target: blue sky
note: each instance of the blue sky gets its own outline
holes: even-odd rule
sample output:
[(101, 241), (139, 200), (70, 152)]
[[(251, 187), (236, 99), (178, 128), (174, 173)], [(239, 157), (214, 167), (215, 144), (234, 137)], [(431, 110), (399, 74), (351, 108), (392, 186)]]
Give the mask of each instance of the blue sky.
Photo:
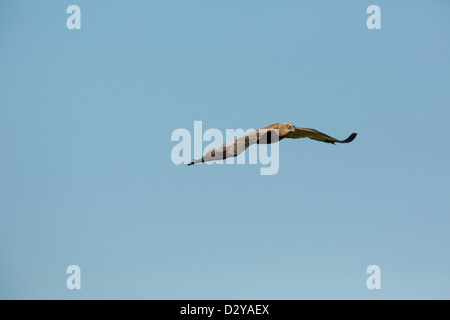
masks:
[[(206, 1), (96, 1), (1, 1), (0, 10), (0, 299), (315, 299), (450, 299), (450, 201), (449, 105), (450, 97), (450, 1)], [(358, 138), (350, 144), (334, 146), (309, 140), (285, 140), (280, 145), (280, 170), (276, 176), (260, 176), (260, 165), (217, 165), (175, 166), (171, 160), (171, 133), (178, 128), (192, 129), (195, 120), (203, 121), (203, 128), (261, 128), (276, 122), (289, 122), (299, 126), (316, 128), (340, 139), (358, 131)], [(81, 30), (66, 29), (66, 8), (73, 3), (81, 6)], [(373, 3), (381, 6), (381, 30), (366, 29), (366, 8)], [(373, 264), (381, 266), (381, 290), (366, 289), (366, 267)], [(82, 290), (66, 289), (67, 266), (80, 265)]]

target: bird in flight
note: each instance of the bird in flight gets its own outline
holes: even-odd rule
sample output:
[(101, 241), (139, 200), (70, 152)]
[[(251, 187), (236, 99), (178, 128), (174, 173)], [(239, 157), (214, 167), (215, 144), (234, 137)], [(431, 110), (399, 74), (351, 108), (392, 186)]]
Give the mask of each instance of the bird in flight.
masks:
[(268, 144), (275, 143), (284, 139), (285, 138), (295, 139), (304, 138), (309, 138), (315, 140), (333, 144), (338, 143), (348, 143), (354, 140), (357, 134), (358, 133), (352, 133), (346, 140), (339, 140), (334, 138), (314, 129), (296, 127), (289, 123), (276, 123), (269, 126), (252, 132), (233, 141), (226, 143), (220, 147), (208, 151), (202, 158), (196, 159), (188, 164), (188, 166), (209, 161), (222, 160), (231, 157), (235, 157), (244, 151), (250, 146), (254, 144)]

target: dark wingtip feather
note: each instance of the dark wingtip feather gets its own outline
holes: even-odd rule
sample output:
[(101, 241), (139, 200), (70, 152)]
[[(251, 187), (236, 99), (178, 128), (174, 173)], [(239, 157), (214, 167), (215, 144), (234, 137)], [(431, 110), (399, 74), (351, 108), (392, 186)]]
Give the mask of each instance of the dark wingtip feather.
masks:
[(348, 138), (340, 142), (343, 143), (348, 143), (353, 141), (357, 135), (357, 133), (352, 133)]
[(194, 161), (193, 161), (189, 163), (188, 162), (187, 166), (190, 166), (194, 164)]

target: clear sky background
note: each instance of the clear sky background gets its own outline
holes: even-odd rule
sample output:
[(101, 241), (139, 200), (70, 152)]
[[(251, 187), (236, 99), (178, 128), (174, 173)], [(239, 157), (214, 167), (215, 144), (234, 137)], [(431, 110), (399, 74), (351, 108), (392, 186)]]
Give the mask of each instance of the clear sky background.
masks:
[[(140, 299), (375, 299), (450, 298), (450, 147), (450, 34), (450, 1), (270, 1), (266, 0), (116, 1), (6, 1), (0, 3), (0, 298), (55, 299), (133, 298)], [(203, 120), (203, 128), (261, 128), (276, 122), (289, 122), (299, 126), (315, 128), (341, 139), (356, 131), (359, 135), (352, 144), (334, 146), (309, 140), (284, 140), (280, 145), (280, 171), (275, 176), (260, 176), (260, 165), (174, 165), (170, 157), (173, 146), (170, 133), (177, 128), (193, 129), (194, 120)], [(66, 26), (66, 8), (73, 3), (81, 7), (82, 30), (69, 31)], [(82, 269), (81, 291), (66, 289), (66, 268), (74, 263)], [(381, 268), (381, 291), (366, 289), (366, 268), (373, 263)], [(382, 30), (366, 29), (367, 7), (374, 3), (381, 7)]]

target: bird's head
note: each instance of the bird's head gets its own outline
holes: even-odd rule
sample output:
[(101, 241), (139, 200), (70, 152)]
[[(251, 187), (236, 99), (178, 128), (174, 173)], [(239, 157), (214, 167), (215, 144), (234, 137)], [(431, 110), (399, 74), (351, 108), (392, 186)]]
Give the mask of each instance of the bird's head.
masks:
[(280, 126), (279, 130), (279, 134), (282, 138), (283, 137), (291, 132), (295, 132), (295, 126), (289, 123), (282, 123)]

